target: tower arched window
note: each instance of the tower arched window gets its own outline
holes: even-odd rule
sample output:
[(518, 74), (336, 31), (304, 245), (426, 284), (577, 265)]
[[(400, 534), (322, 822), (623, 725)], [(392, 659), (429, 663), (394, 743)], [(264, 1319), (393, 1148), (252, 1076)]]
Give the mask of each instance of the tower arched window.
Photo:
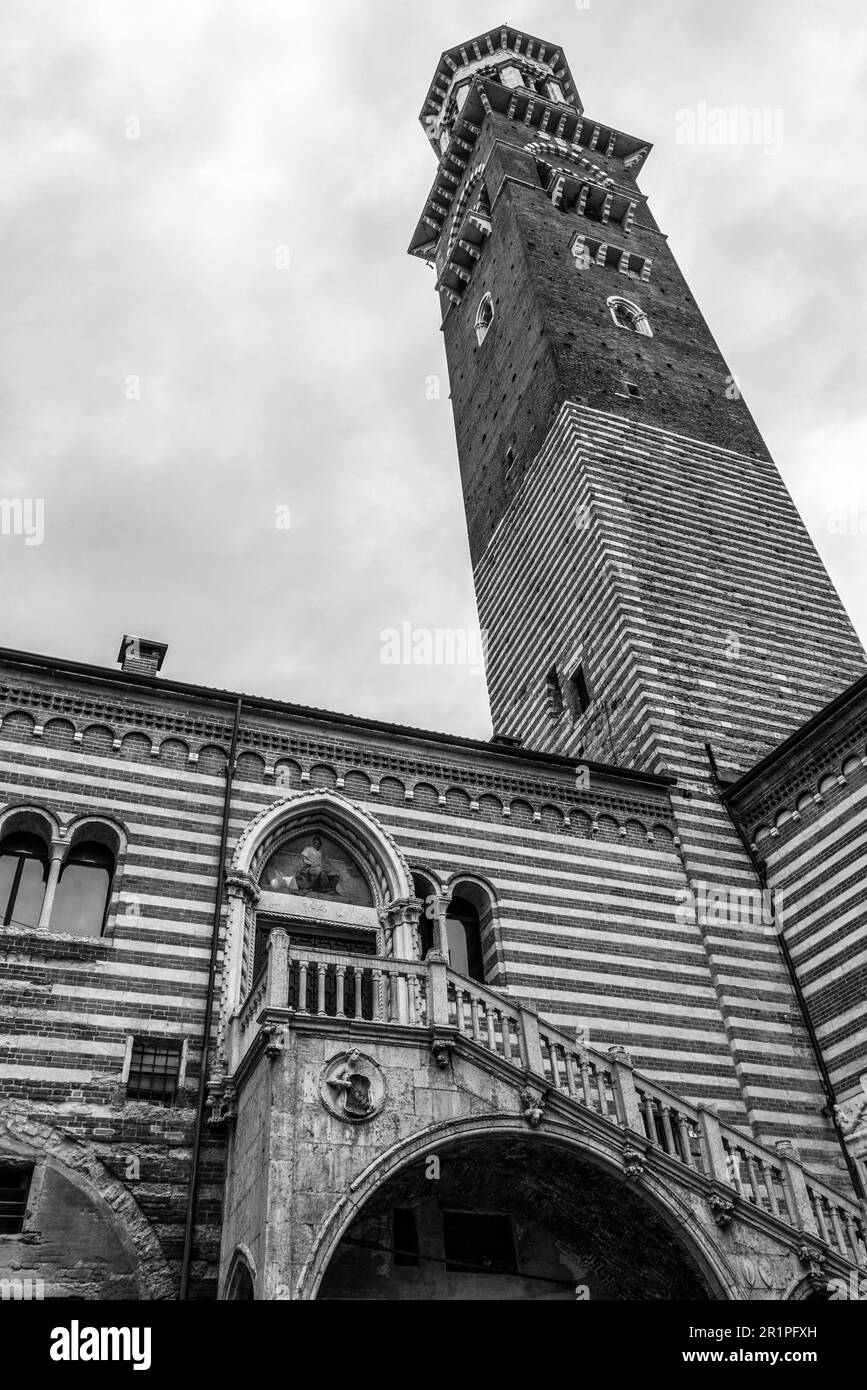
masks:
[(86, 936), (99, 936), (102, 932), (115, 861), (113, 853), (107, 846), (95, 841), (83, 841), (73, 845), (61, 869), (51, 916), (50, 928), (54, 932)]
[(646, 314), (638, 305), (624, 298), (617, 296), (611, 296), (607, 301), (608, 307), (614, 322), (618, 327), (631, 331), (643, 336), (653, 336), (653, 332)]
[(478, 344), (482, 343), (494, 319), (494, 307), (490, 293), (483, 296), (478, 308), (475, 323), (475, 330)]
[(49, 870), (48, 846), (37, 835), (30, 833), (17, 833), (6, 836), (0, 843), (0, 912), (3, 925), (35, 927), (39, 924)]

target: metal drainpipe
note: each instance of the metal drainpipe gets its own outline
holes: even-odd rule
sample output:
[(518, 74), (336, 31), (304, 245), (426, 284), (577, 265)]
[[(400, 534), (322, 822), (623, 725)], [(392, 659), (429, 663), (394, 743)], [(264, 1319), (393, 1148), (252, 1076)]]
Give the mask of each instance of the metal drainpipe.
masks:
[[(799, 980), (783, 930), (779, 929), (776, 934), (789, 978), (810, 1043), (813, 1054), (820, 1076), (830, 1116), (856, 1195), (864, 1201), (865, 1195), (862, 1181), (841, 1129), (836, 1112), (836, 1099), (830, 1076)], [(722, 803), (750, 861), (762, 891), (767, 891), (767, 873), (754, 851), (736, 815), (725, 799), (721, 797)], [(723, 789), (712, 748), (709, 742), (705, 746), (716, 789), (721, 793)]]
[(217, 876), (213, 917), (208, 987), (202, 1039), (200, 1078), (198, 1090), (196, 1118), (188, 1190), (179, 1299), (187, 1300), (192, 1254), (199, 1164), (207, 1089), (211, 1023), (213, 1014), (214, 990), (224, 883), (224, 878), (231, 798), (242, 703), (240, 697), (236, 703), (230, 751), (227, 764)]

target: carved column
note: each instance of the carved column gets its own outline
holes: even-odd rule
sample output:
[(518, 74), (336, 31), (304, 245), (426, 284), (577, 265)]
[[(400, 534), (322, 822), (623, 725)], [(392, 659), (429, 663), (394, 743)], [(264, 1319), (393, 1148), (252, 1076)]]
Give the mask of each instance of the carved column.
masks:
[(234, 1022), (243, 991), (243, 951), (248, 929), (252, 932), (253, 911), (260, 895), (258, 886), (249, 874), (241, 872), (228, 872), (225, 879), (225, 891), (227, 907), (225, 958), (221, 993), (215, 1065), (218, 1070), (233, 1070), (236, 1051), (234, 1033)]
[[(386, 942), (386, 955), (397, 961), (410, 961), (419, 959), (419, 944), (418, 923), (423, 904), (419, 898), (411, 897), (395, 901), (379, 909), (379, 915), (384, 931)], [(391, 1003), (390, 1010), (392, 1021), (407, 1023), (419, 1014), (419, 980), (413, 975), (394, 970), (390, 972)], [(413, 1008), (410, 1007), (410, 990), (413, 997)]]
[(447, 937), (446, 920), (451, 899), (451, 892), (439, 894), (431, 894), (425, 901), (424, 907), (425, 915), (431, 922), (433, 927), (433, 950), (441, 954), (446, 963), (450, 961)]
[(38, 930), (49, 930), (52, 911), (61, 870), (70, 848), (70, 844), (63, 840), (53, 839), (50, 845), (50, 865), (43, 902), (38, 923)]

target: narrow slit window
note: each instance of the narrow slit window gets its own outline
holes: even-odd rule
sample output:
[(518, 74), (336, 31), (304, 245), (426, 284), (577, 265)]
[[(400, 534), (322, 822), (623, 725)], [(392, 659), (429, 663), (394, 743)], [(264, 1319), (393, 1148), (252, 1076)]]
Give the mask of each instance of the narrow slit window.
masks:
[(592, 702), (592, 698), (583, 666), (579, 666), (569, 679), (570, 694), (573, 711), (576, 716), (585, 713)]

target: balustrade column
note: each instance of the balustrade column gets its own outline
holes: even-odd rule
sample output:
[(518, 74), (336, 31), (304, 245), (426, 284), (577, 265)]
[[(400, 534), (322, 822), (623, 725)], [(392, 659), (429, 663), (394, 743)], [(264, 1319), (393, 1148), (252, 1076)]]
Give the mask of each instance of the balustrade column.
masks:
[(682, 1111), (676, 1111), (676, 1118), (680, 1140), (680, 1145), (683, 1162), (689, 1167), (696, 1167), (692, 1152), (688, 1119)]
[(382, 969), (375, 966), (372, 972), (373, 986), (372, 1012), (374, 1021), (383, 1021), (386, 1017), (384, 998), (385, 983)]
[(307, 980), (308, 966), (306, 961), (300, 959), (299, 965), (298, 1000), (298, 1011), (305, 1013), (308, 1011), (307, 1004)]
[(340, 1018), (344, 1017), (345, 1011), (344, 1001), (345, 995), (345, 978), (348, 968), (353, 968), (342, 965), (336, 966), (336, 1016)]

